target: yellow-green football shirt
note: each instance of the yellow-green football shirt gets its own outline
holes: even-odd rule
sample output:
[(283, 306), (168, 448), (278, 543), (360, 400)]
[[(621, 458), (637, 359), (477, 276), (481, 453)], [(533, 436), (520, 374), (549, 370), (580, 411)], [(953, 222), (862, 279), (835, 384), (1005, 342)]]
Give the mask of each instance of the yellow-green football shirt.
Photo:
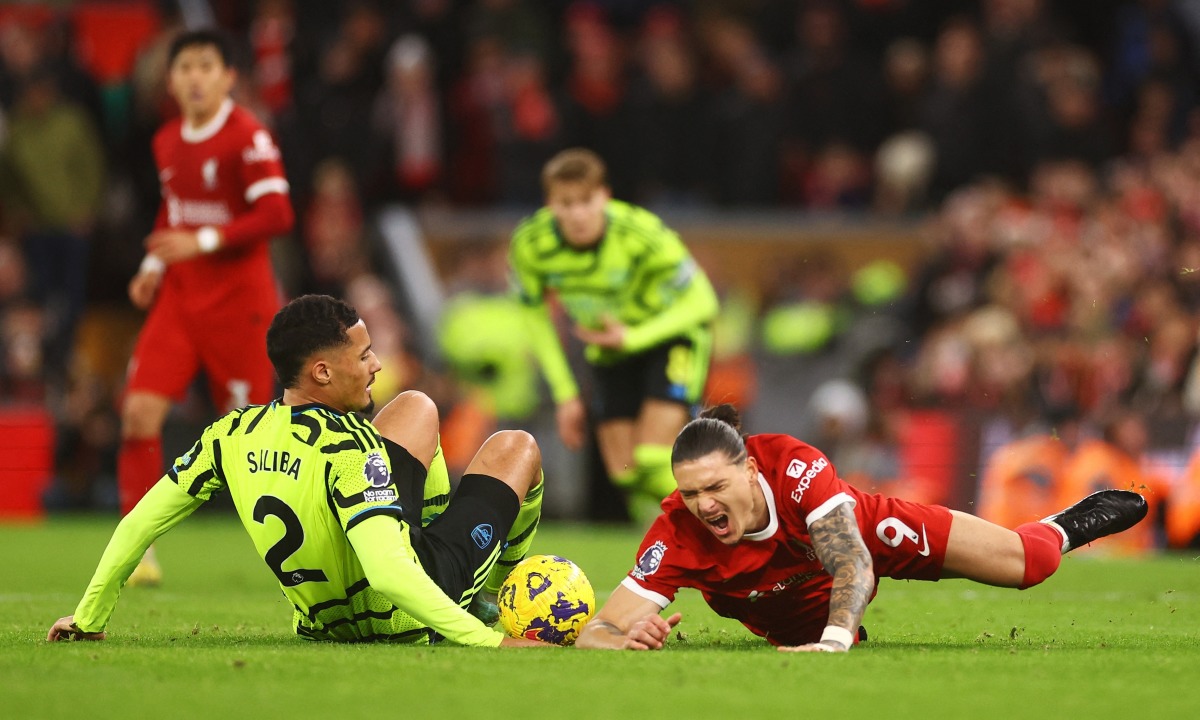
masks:
[(626, 326), (623, 348), (615, 349), (587, 346), (586, 357), (592, 364), (609, 365), (645, 351), (674, 337), (686, 337), (706, 359), (712, 336), (708, 325), (718, 312), (718, 301), (713, 287), (680, 238), (652, 212), (616, 199), (606, 202), (604, 235), (593, 247), (577, 248), (563, 239), (551, 210), (544, 208), (522, 221), (513, 234), (509, 255), (513, 283), (523, 303), (532, 310), (530, 332), (534, 348), (557, 403), (576, 395), (578, 391), (559, 343), (544, 313), (545, 296), (555, 294), (573, 323), (600, 328), (605, 317), (611, 317)]
[[(380, 514), (403, 518), (397, 485), (392, 477), (390, 460), (377, 430), (367, 421), (318, 405), (286, 406), (277, 402), (232, 412), (208, 428), (197, 443), (174, 463), (167, 476), (192, 497), (207, 501), (216, 491), (227, 490), (252, 541), (295, 609), (295, 632), (306, 637), (337, 640), (427, 640), (427, 629), (371, 587), (345, 533), (364, 520)], [(403, 537), (409, 542), (409, 526), (404, 524)]]

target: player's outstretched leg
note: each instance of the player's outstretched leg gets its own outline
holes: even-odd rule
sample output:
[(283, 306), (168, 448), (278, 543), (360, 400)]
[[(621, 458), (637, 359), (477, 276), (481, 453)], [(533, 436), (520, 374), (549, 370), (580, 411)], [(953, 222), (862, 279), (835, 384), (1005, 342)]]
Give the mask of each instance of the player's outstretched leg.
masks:
[(1143, 497), (1131, 491), (1105, 490), (1093, 494), (1063, 511), (1041, 521), (1026, 523), (1009, 530), (972, 515), (951, 510), (952, 520), (942, 572), (942, 578), (960, 577), (995, 586), (1025, 589), (1041, 583), (1056, 572), (1064, 553), (1096, 540), (1129, 529), (1147, 515), (1147, 504)]
[(1129, 529), (1146, 517), (1148, 510), (1148, 505), (1144, 497), (1135, 492), (1123, 490), (1102, 490), (1088, 496), (1064, 510), (1041, 521), (1060, 530), (1064, 538), (1062, 553), (1078, 548), (1101, 538)]

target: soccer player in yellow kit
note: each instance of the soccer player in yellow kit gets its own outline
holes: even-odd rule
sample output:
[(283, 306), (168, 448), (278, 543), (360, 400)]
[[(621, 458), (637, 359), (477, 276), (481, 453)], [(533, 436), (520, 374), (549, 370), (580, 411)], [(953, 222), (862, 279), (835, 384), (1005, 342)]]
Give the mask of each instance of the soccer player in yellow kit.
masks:
[(533, 345), (557, 407), (556, 418), (560, 436), (569, 448), (578, 449), (584, 441), (585, 407), (546, 308), (546, 297), (555, 295), (574, 325), (574, 334), (587, 345), (586, 355), (593, 385), (591, 415), (596, 424), (597, 441), (610, 479), (618, 486), (653, 498), (656, 513), (658, 502), (676, 488), (670, 465), (671, 444), (701, 398), (709, 366), (712, 341), (711, 323), (718, 313), (718, 299), (712, 286), (679, 237), (651, 211), (611, 198), (602, 159), (589, 150), (576, 148), (560, 152), (545, 165), (542, 177), (547, 205), (521, 223), (514, 232), (509, 257), (520, 298), (528, 309)]
[(123, 584), (148, 546), (219, 491), (229, 491), (243, 525), (294, 608), (294, 632), (309, 639), (348, 641), (381, 640), (424, 643), (438, 637), (470, 646), (519, 646), (539, 643), (506, 637), (466, 611), (477, 592), (498, 590), (508, 565), (498, 567), (497, 560), (519, 558), (527, 551), (540, 516), (542, 481), (539, 450), (530, 435), (519, 431), (499, 432), (487, 440), (468, 467), (455, 494), (446, 502), (447, 481), (427, 491), (426, 479), (439, 457), (437, 410), (426, 395), (404, 392), (381, 410), (372, 425), (352, 413), (371, 409), (373, 376), (381, 369), (366, 328), (351, 306), (328, 296), (309, 295), (294, 300), (276, 315), (267, 334), (268, 354), (285, 389), (281, 399), (231, 412), (213, 424), (119, 524), (75, 613), (54, 623), (47, 639), (102, 639)]

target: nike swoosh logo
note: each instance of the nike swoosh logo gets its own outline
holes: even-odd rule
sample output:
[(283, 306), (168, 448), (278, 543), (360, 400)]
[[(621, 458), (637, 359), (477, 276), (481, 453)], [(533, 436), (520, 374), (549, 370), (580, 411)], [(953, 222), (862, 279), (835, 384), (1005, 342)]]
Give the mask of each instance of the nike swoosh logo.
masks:
[(928, 557), (930, 553), (930, 549), (928, 543), (925, 526), (922, 523), (922, 531), (923, 549), (919, 550), (919, 555), (923, 556)]

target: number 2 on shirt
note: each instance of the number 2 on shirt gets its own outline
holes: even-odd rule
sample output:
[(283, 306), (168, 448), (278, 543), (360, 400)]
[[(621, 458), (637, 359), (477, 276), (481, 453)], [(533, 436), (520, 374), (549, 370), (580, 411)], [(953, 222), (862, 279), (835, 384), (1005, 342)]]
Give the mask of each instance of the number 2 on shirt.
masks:
[(300, 569), (285, 571), (282, 566), (290, 556), (300, 549), (304, 541), (304, 530), (299, 518), (291, 507), (278, 497), (266, 495), (259, 498), (254, 507), (253, 519), (264, 526), (267, 516), (278, 517), (284, 524), (285, 532), (282, 538), (271, 547), (264, 555), (265, 561), (284, 587), (294, 587), (305, 582), (325, 582), (329, 580), (321, 569)]

